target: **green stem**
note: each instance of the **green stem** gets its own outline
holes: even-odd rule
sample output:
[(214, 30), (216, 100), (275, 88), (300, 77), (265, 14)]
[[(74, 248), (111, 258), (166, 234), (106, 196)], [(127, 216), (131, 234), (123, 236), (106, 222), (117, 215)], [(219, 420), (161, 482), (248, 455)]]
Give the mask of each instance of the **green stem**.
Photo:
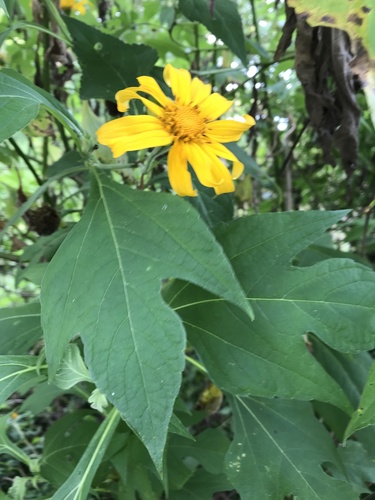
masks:
[(79, 396), (86, 401), (88, 400), (91, 394), (91, 390), (90, 392), (86, 391), (83, 389), (78, 385), (77, 384), (74, 388), (75, 393)]
[[(26, 28), (35, 29), (41, 32), (47, 33), (49, 35), (55, 38), (60, 40), (70, 46), (72, 45), (70, 39), (64, 36), (60, 36), (59, 34), (54, 32), (43, 26), (30, 22), (26, 22), (22, 21), (22, 22), (17, 23), (12, 26), (12, 30), (16, 30), (22, 28)], [(65, 30), (66, 32), (66, 27)]]
[(71, 37), (69, 32), (56, 6), (53, 1), (54, 0), (44, 0), (46, 6), (48, 10), (50, 16), (56, 23), (66, 39), (69, 41), (71, 40)]
[(201, 373), (206, 374), (208, 373), (204, 366), (196, 360), (185, 354), (185, 357), (186, 361), (187, 361), (196, 367)]
[(157, 158), (163, 154), (164, 154), (164, 146), (160, 146), (160, 147), (155, 148), (153, 152), (150, 154), (145, 162), (144, 166), (144, 170), (143, 174), (147, 174), (151, 169), (154, 162)]

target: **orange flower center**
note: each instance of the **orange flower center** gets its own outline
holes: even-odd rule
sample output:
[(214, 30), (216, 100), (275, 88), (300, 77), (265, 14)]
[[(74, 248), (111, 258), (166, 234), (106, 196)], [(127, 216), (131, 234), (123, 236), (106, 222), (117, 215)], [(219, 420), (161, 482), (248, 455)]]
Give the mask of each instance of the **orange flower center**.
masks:
[(186, 143), (196, 141), (203, 138), (207, 124), (200, 114), (197, 106), (183, 106), (175, 104), (165, 107), (164, 111), (164, 115), (160, 118), (164, 125), (167, 131), (173, 135), (175, 139)]

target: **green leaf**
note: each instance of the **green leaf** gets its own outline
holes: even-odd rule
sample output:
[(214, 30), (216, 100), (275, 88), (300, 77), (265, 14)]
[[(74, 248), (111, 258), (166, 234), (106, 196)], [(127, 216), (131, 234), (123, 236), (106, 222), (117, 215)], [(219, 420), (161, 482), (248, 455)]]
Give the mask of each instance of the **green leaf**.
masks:
[(62, 394), (72, 393), (76, 394), (74, 389), (66, 391), (61, 389), (56, 386), (45, 381), (40, 383), (34, 388), (32, 392), (23, 402), (20, 409), (20, 413), (30, 411), (33, 415), (37, 415), (46, 409), (51, 403), (54, 399)]
[(369, 493), (368, 485), (375, 482), (375, 465), (369, 456), (361, 443), (354, 441), (348, 441), (345, 446), (340, 446), (337, 450), (345, 470), (346, 478), (345, 477), (341, 470), (337, 469), (330, 464), (327, 465), (328, 470), (336, 477), (343, 480), (349, 480), (350, 484), (357, 488), (358, 495), (359, 494), (364, 492)]
[(60, 177), (66, 172), (67, 177), (71, 172), (72, 167), (81, 167), (83, 171), (85, 168), (84, 159), (75, 149), (66, 153), (58, 160), (52, 164), (48, 167), (46, 173), (49, 178), (58, 175)]
[(269, 498), (280, 500), (289, 495), (293, 495), (304, 500), (353, 500), (355, 496), (352, 488), (349, 484), (334, 479), (324, 472), (321, 465), (326, 462), (332, 462), (338, 469), (342, 470), (342, 466), (333, 442), (324, 427), (315, 419), (310, 404), (302, 402), (233, 397), (228, 397), (233, 413), (235, 436), (227, 455), (227, 474), (242, 498), (251, 498), (258, 499)]
[[(190, 463), (191, 459), (186, 461), (183, 461), (176, 456), (171, 450), (168, 450), (167, 456), (166, 469), (168, 472), (168, 493), (172, 490), (180, 490), (194, 474), (194, 469)], [(170, 498), (169, 494), (167, 498)]]
[(168, 29), (168, 31), (172, 27), (175, 20), (176, 15), (176, 11), (173, 7), (165, 6), (161, 6), (160, 12), (159, 15), (161, 25), (166, 24)]
[(24, 262), (37, 263), (41, 261), (45, 262), (50, 261), (65, 238), (69, 232), (71, 228), (70, 226), (60, 229), (48, 236), (42, 236), (37, 239), (34, 243), (30, 245), (25, 247), (22, 255), (21, 256), (21, 261)]
[[(369, 353), (363, 352), (356, 354), (346, 354), (335, 351), (320, 341), (316, 337), (309, 335), (310, 348), (315, 357), (331, 377), (337, 382), (347, 395), (354, 408), (358, 406), (362, 391), (367, 379), (370, 368), (372, 363), (372, 359)], [(335, 435), (337, 439), (341, 441), (344, 437), (344, 433), (349, 421), (349, 416), (329, 404), (314, 402), (314, 408), (325, 423)], [(361, 437), (356, 435), (357, 440)]]
[(160, 295), (161, 280), (173, 276), (189, 280), (225, 298), (251, 314), (247, 301), (224, 254), (194, 209), (182, 199), (171, 195), (138, 191), (115, 183), (97, 173), (89, 203), (80, 222), (73, 228), (49, 265), (42, 284), (42, 318), (50, 375), (54, 376), (66, 345), (73, 336), (79, 334), (84, 342), (85, 360), (95, 383), (99, 389), (119, 410), (129, 425), (143, 439), (160, 472), (165, 442), (174, 402), (179, 389), (184, 362), (185, 335), (182, 325), (177, 315), (166, 306)]
[[(224, 474), (212, 474), (202, 469), (197, 469), (192, 478), (187, 481), (183, 488), (177, 491), (171, 491), (169, 498), (169, 500), (212, 500), (214, 493), (223, 491), (232, 490), (233, 486)], [(255, 499), (254, 497), (246, 497)]]
[(74, 344), (69, 344), (66, 348), (64, 355), (60, 364), (59, 369), (54, 380), (56, 386), (64, 390), (69, 389), (80, 382), (86, 381), (91, 382), (91, 378), (82, 358), (78, 346)]
[(7, 7), (5, 0), (0, 0), (0, 8), (3, 9), (3, 10), (7, 17), (10, 17)]
[(129, 86), (137, 85), (136, 76), (149, 75), (158, 58), (157, 51), (145, 45), (134, 45), (126, 44), (113, 36), (105, 34), (94, 28), (73, 18), (64, 16), (64, 20), (73, 39), (74, 49), (83, 72), (80, 91), (82, 99), (98, 98), (107, 99), (113, 101), (117, 91)]
[(345, 433), (345, 439), (346, 439), (357, 430), (364, 428), (370, 425), (374, 425), (375, 423), (375, 363), (373, 363), (369, 374), (367, 382), (364, 388), (358, 408), (353, 414)]
[(231, 194), (215, 195), (214, 191), (210, 188), (207, 188), (201, 185), (198, 185), (198, 196), (188, 200), (196, 209), (200, 214), (202, 218), (210, 228), (222, 222), (232, 221), (234, 209), (233, 202), (233, 197)]
[(150, 34), (145, 34), (144, 43), (153, 48), (156, 49), (160, 57), (164, 59), (167, 53), (172, 54), (177, 58), (179, 58), (183, 60), (187, 60), (187, 54), (183, 46), (170, 36), (169, 31), (160, 31), (158, 32), (150, 32)]
[(242, 27), (241, 19), (237, 9), (237, 5), (231, 0), (216, 0), (212, 3), (214, 12), (210, 12), (210, 3), (206, 0), (179, 0), (179, 8), (184, 15), (191, 21), (197, 21), (203, 24), (213, 34), (220, 39), (231, 49), (233, 53), (237, 55), (245, 66), (247, 65), (247, 57), (245, 45), (245, 40)]
[(104, 413), (106, 408), (108, 407), (108, 401), (105, 395), (100, 392), (97, 388), (92, 391), (92, 392), (89, 398), (88, 399), (88, 403), (90, 404), (91, 408), (98, 410), (100, 412)]
[(80, 135), (81, 131), (79, 126), (72, 116), (68, 112), (54, 97), (42, 89), (34, 85), (21, 75), (14, 71), (9, 69), (5, 69), (0, 72), (0, 114), (1, 118), (0, 131), (0, 142), (10, 137), (16, 132), (28, 125), (39, 113), (40, 106), (44, 106), (47, 110), (74, 134)]
[(75, 410), (74, 413), (67, 414), (49, 426), (45, 434), (43, 452), (41, 460), (41, 472), (44, 478), (57, 488), (61, 486), (71, 475), (100, 425), (95, 412), (88, 410)]
[(0, 355), (0, 404), (4, 402), (11, 394), (20, 389), (21, 386), (27, 383), (36, 385), (41, 381), (45, 379), (45, 376), (39, 374), (39, 358), (36, 356), (21, 355), (17, 356), (13, 355)]
[(309, 246), (306, 250), (302, 252), (298, 255), (297, 260), (298, 266), (302, 267), (309, 266), (330, 258), (349, 258), (357, 262), (366, 266), (371, 267), (371, 264), (362, 257), (354, 253), (341, 251), (318, 244), (314, 244)]
[(110, 459), (118, 473), (124, 490), (122, 495), (118, 495), (121, 500), (135, 500), (140, 497), (143, 500), (152, 500), (161, 498), (163, 488), (153, 463), (145, 447), (142, 443), (134, 434), (130, 434), (127, 438), (126, 446)]
[(295, 255), (311, 243), (342, 216), (344, 212), (289, 212), (258, 215), (238, 220), (217, 229), (217, 236), (255, 310), (255, 322), (250, 322), (239, 310), (188, 284), (175, 283), (166, 292), (166, 299), (182, 318), (187, 329), (189, 340), (197, 350), (214, 383), (223, 389), (236, 394), (303, 399), (316, 399), (336, 405), (348, 413), (351, 407), (345, 393), (309, 353), (303, 335), (311, 331), (335, 349), (350, 352), (370, 349), (375, 343), (374, 301), (375, 291), (375, 275), (367, 268), (346, 259), (329, 259), (311, 267), (297, 268), (290, 264)]
[(8, 494), (9, 498), (16, 500), (24, 500), (27, 491), (26, 487), (28, 482), (32, 480), (31, 479), (30, 477), (20, 477), (18, 476), (13, 479), (13, 483), (11, 487), (10, 489), (9, 487)]
[(44, 262), (40, 262), (31, 264), (24, 268), (20, 268), (17, 273), (15, 279), (15, 283), (17, 287), (22, 280), (26, 280), (31, 282), (39, 286), (40, 286), (45, 272), (48, 265), (48, 263)]
[(358, 405), (360, 398), (362, 392), (369, 374), (372, 364), (372, 359), (370, 354), (366, 352), (362, 352), (357, 354), (346, 354), (335, 351), (324, 344), (316, 338), (311, 336), (310, 340), (313, 354), (319, 362), (325, 369), (337, 382), (343, 389), (354, 407)]
[[(68, 38), (69, 37), (60, 36), (56, 31), (52, 31), (45, 27), (36, 23), (23, 21), (18, 21), (20, 22), (15, 22), (8, 28), (0, 33), (0, 46), (8, 39), (11, 32), (16, 31), (30, 29), (34, 29), (40, 32), (46, 33), (66, 43)], [(13, 9), (13, 6), (16, 0), (7, 0), (8, 4), (8, 11)], [(0, 7), (1, 9), (3, 0), (0, 0)]]
[(0, 417), (0, 454), (6, 454), (11, 456), (15, 458), (28, 466), (31, 472), (39, 472), (39, 465), (35, 459), (31, 459), (25, 452), (9, 439), (7, 435), (8, 419), (8, 415), (4, 415)]
[(186, 428), (175, 414), (172, 414), (169, 427), (169, 432), (172, 433), (182, 436), (190, 440), (194, 441), (194, 438)]
[(107, 448), (115, 431), (120, 419), (120, 415), (114, 407), (97, 430), (79, 461), (73, 472), (69, 477), (53, 496), (51, 500), (87, 500), (92, 481), (98, 468), (101, 463)]
[(37, 341), (42, 337), (42, 331), (40, 321), (40, 304), (37, 302), (19, 306), (0, 309), (0, 351), (3, 355), (10, 354), (14, 355), (21, 354), (26, 354), (30, 348), (34, 346)]
[(173, 436), (170, 441), (168, 449), (173, 451), (175, 456), (182, 460), (186, 457), (193, 457), (209, 472), (213, 474), (218, 474), (224, 472), (224, 458), (230, 443), (225, 433), (221, 429), (217, 428), (215, 429), (207, 429), (202, 432), (196, 437), (196, 441), (192, 441), (181, 437)]

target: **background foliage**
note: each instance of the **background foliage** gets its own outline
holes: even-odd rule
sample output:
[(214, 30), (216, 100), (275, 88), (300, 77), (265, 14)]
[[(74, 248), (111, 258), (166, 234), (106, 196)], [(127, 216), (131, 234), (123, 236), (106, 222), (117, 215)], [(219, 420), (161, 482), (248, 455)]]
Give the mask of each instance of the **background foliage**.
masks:
[[(327, 500), (368, 498), (375, 489), (374, 405), (375, 289), (374, 187), (373, 103), (374, 13), (369, 2), (246, 0), (121, 0), (84, 3), (84, 14), (52, 1), (0, 0), (0, 209), (1, 213), (0, 286), (0, 498), (26, 499), (209, 499), (214, 498)], [(129, 153), (115, 161), (107, 147), (97, 145), (95, 132), (102, 123), (119, 116), (113, 94), (127, 86), (137, 85), (137, 75), (151, 75), (163, 86), (162, 71), (166, 63), (188, 69), (234, 103), (232, 117), (250, 112), (258, 125), (230, 149), (246, 166), (233, 194), (218, 195), (198, 185), (199, 197), (185, 200), (170, 192), (165, 154), (147, 150)], [(137, 104), (130, 113), (143, 111)]]

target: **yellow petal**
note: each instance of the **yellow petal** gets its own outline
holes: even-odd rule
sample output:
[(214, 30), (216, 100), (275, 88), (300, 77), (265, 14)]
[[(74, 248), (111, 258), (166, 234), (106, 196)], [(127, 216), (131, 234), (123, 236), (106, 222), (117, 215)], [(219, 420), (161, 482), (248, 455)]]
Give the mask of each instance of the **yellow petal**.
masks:
[(138, 91), (145, 92), (152, 96), (156, 101), (164, 107), (168, 105), (171, 101), (164, 93), (154, 78), (147, 76), (142, 76), (137, 79), (140, 85)]
[(210, 121), (215, 120), (224, 113), (229, 110), (233, 103), (233, 101), (229, 101), (218, 93), (212, 93), (209, 97), (199, 104), (199, 108), (203, 116)]
[(246, 114), (242, 116), (245, 121), (249, 126), (249, 128), (250, 128), (255, 125), (256, 121), (255, 120), (251, 115)]
[(203, 150), (211, 160), (211, 171), (214, 179), (219, 180), (220, 178), (220, 182), (213, 186), (216, 194), (228, 193), (234, 191), (234, 186), (231, 175), (228, 169), (212, 150), (212, 149), (203, 144), (202, 147)]
[(216, 142), (203, 145), (206, 150), (207, 148), (213, 153), (222, 158), (224, 158), (233, 162), (232, 173), (232, 179), (236, 179), (243, 173), (244, 167), (243, 163), (239, 162), (236, 156), (227, 148), (221, 144)]
[(223, 183), (217, 186), (213, 186), (214, 190), (215, 190), (215, 194), (219, 195), (222, 194), (230, 193), (235, 191), (235, 187), (234, 186), (233, 181), (229, 182)]
[(211, 171), (211, 161), (210, 159), (200, 146), (200, 145), (192, 143), (188, 143), (184, 145), (187, 156), (189, 162), (193, 168), (201, 184), (207, 187), (211, 187), (221, 181), (221, 179), (217, 180), (213, 178)]
[(217, 142), (213, 141), (213, 142), (205, 144), (204, 147), (205, 150), (210, 150), (211, 153), (216, 155), (220, 157), (234, 162), (238, 162), (237, 158), (228, 148)]
[[(221, 120), (212, 122), (208, 124), (206, 129), (208, 137), (214, 140), (222, 143), (229, 142), (234, 142), (239, 140), (243, 133), (256, 123), (254, 119), (252, 119), (252, 123), (249, 119), (242, 122), (235, 120)], [(247, 117), (252, 118), (248, 114)]]
[(233, 191), (234, 188), (230, 173), (224, 164), (212, 153), (208, 150), (204, 149), (201, 145), (192, 143), (183, 145), (186, 149), (188, 161), (192, 166), (201, 184), (207, 187), (212, 187), (216, 189), (219, 186), (223, 185), (219, 192), (226, 192)]
[(191, 88), (191, 97), (192, 105), (195, 105), (200, 103), (206, 99), (210, 95), (212, 90), (212, 86), (209, 84), (204, 84), (200, 79), (196, 78), (195, 77), (192, 81)]
[[(233, 161), (232, 174), (232, 179), (237, 179), (241, 175), (244, 170), (244, 166), (243, 163), (239, 162), (236, 156), (226, 147), (219, 143), (213, 143), (207, 144), (202, 145), (203, 149), (209, 151), (209, 152), (227, 160)], [(228, 191), (223, 191), (226, 192)], [(218, 194), (220, 193), (215, 193)]]
[(107, 122), (98, 129), (97, 135), (102, 137), (113, 138), (120, 137), (125, 134), (130, 135), (139, 133), (145, 131), (159, 130), (163, 129), (163, 124), (158, 118), (148, 115), (129, 115)]
[(125, 89), (118, 91), (115, 96), (117, 103), (118, 110), (121, 112), (126, 112), (129, 107), (129, 101), (133, 99), (137, 99), (142, 101), (142, 102), (146, 107), (150, 111), (157, 116), (160, 116), (163, 112), (163, 108), (146, 98), (142, 97), (137, 94), (138, 87), (130, 87)]
[(133, 99), (138, 99), (139, 97), (137, 93), (137, 87), (130, 87), (121, 90), (116, 93), (115, 96), (117, 104), (118, 110), (121, 112), (126, 112), (128, 109), (129, 105), (129, 101)]
[(155, 117), (147, 115), (138, 115), (134, 116), (128, 116), (113, 120), (103, 125), (98, 129), (97, 134), (98, 142), (111, 148), (114, 158), (118, 157), (128, 151), (133, 151), (152, 147), (168, 145), (172, 143), (173, 138), (163, 127), (160, 121)]
[(242, 174), (244, 170), (244, 164), (240, 162), (236, 161), (237, 162), (233, 162), (232, 173), (232, 178), (235, 179), (239, 178)]
[(183, 69), (177, 69), (168, 63), (165, 68), (163, 73), (164, 79), (167, 84), (172, 90), (173, 94), (180, 104), (186, 105), (190, 103), (191, 99), (191, 75), (187, 70)]
[(197, 191), (193, 189), (191, 176), (188, 170), (186, 152), (183, 143), (177, 142), (172, 145), (169, 152), (167, 161), (168, 167), (168, 175), (171, 186), (178, 195), (183, 196), (197, 196)]

